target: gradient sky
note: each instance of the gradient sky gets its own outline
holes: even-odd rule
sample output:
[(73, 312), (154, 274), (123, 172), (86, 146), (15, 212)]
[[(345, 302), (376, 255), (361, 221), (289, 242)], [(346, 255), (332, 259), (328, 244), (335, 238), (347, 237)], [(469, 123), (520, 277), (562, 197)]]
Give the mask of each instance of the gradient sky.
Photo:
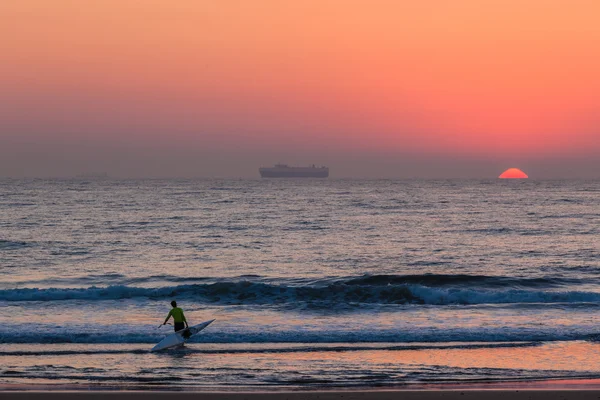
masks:
[(294, 164), (327, 164), (337, 177), (495, 177), (508, 167), (519, 167), (533, 178), (600, 177), (600, 0), (300, 0), (175, 0), (10, 0), (0, 4), (0, 176), (63, 176), (105, 171), (114, 176), (215, 176), (256, 177), (258, 166), (282, 161)]

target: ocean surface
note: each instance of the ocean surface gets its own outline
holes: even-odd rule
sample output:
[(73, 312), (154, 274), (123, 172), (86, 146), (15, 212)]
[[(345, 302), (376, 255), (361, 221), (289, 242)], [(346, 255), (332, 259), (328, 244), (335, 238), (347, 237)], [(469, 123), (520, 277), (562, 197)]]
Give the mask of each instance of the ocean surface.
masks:
[[(600, 181), (472, 180), (425, 181), (419, 180), (65, 180), (0, 180), (0, 386), (24, 386), (189, 389), (385, 387), (446, 382), (483, 382), (548, 379), (600, 378)], [(156, 354), (148, 350), (173, 328), (160, 326), (175, 298), (192, 324), (215, 318), (215, 322), (181, 349)]]

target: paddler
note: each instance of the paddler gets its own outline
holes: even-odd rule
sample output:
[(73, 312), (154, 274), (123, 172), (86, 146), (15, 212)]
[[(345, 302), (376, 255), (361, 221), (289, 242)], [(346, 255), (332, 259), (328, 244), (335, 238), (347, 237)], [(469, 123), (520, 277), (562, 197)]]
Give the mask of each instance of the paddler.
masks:
[(176, 300), (171, 302), (172, 307), (167, 316), (163, 324), (163, 325), (167, 324), (168, 320), (173, 316), (174, 324), (174, 328), (175, 332), (182, 330), (189, 327), (183, 311), (181, 308), (177, 307)]

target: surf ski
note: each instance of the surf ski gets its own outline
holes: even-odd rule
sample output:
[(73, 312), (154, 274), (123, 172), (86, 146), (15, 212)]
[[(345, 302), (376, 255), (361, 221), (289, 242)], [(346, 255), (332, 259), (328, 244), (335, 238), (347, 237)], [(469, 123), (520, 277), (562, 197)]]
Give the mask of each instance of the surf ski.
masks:
[(183, 345), (187, 340), (197, 334), (211, 324), (215, 319), (213, 319), (178, 331), (171, 334), (167, 336), (163, 339), (150, 350), (153, 352), (159, 351)]

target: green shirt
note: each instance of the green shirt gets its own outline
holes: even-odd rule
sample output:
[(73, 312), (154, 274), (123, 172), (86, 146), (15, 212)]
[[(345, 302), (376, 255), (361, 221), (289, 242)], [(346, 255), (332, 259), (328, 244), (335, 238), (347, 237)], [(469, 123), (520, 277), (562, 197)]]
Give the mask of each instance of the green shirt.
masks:
[(175, 322), (177, 323), (186, 322), (186, 318), (185, 317), (182, 309), (178, 307), (173, 307), (170, 311), (167, 317), (167, 320), (172, 316)]

